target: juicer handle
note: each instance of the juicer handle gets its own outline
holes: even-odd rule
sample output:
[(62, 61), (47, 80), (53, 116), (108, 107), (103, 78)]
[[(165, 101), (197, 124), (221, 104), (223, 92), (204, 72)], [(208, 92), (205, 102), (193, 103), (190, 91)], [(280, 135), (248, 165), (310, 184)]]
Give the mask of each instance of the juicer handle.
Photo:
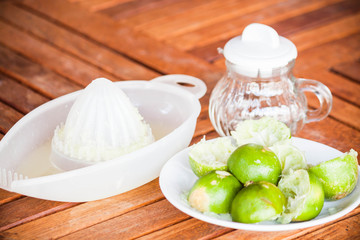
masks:
[(298, 79), (299, 85), (299, 89), (304, 92), (310, 92), (315, 94), (319, 101), (320, 106), (316, 109), (308, 109), (307, 114), (306, 123), (317, 121), (319, 121), (327, 117), (331, 110), (332, 106), (332, 96), (331, 92), (327, 86), (318, 81), (309, 79), (300, 78)]
[(169, 74), (171, 75), (166, 75), (155, 78), (150, 81), (160, 82), (177, 86), (182, 88), (192, 93), (193, 94), (199, 99), (204, 96), (207, 90), (206, 84), (201, 80), (198, 78), (192, 76), (181, 74)]

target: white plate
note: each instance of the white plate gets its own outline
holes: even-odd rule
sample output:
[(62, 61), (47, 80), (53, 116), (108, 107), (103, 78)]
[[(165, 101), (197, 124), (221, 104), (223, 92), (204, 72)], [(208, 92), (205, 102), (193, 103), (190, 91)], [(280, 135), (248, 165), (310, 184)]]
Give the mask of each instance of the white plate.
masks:
[[(203, 214), (189, 206), (186, 200), (185, 194), (190, 190), (197, 178), (192, 171), (188, 162), (188, 152), (190, 148), (187, 148), (177, 154), (168, 161), (164, 166), (160, 174), (160, 186), (163, 193), (170, 203), (183, 212), (193, 217), (201, 220), (210, 223), (230, 228), (257, 231), (276, 231), (291, 230), (309, 227), (325, 223), (337, 219), (350, 212), (360, 204), (360, 188), (359, 179), (356, 187), (352, 193), (343, 199), (335, 201), (326, 201), (320, 214), (316, 218), (309, 221), (285, 224), (280, 224), (274, 221), (269, 221), (253, 224), (246, 224), (234, 222), (221, 217)], [(292, 137), (293, 144), (303, 151), (309, 164), (316, 164), (339, 156), (343, 153), (335, 149), (320, 143), (304, 139)]]

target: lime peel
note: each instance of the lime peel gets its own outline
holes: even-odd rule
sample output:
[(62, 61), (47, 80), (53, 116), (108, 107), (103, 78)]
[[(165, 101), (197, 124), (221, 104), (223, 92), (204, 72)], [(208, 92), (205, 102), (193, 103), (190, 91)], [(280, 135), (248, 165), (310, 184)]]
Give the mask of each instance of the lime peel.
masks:
[(188, 198), (189, 205), (194, 208), (201, 212), (212, 212), (218, 214), (222, 214), (229, 213), (230, 209), (231, 202), (237, 193), (242, 187), (241, 183), (231, 174), (227, 172), (223, 171), (213, 171), (199, 178), (195, 183), (189, 193)]
[(270, 149), (276, 154), (276, 155), (279, 159), (282, 167), (282, 174), (289, 174), (291, 169), (294, 171), (300, 169), (305, 169), (307, 168), (307, 164), (304, 153), (299, 149), (293, 145), (289, 143), (285, 143), (284, 142), (273, 145)]
[(231, 214), (233, 221), (245, 223), (253, 223), (271, 220), (274, 220), (280, 215), (284, 208), (286, 201), (284, 194), (274, 184), (264, 181), (259, 181), (251, 184), (239, 191), (232, 203)]
[(310, 191), (310, 184), (308, 172), (305, 170), (301, 169), (297, 171), (290, 170), (289, 174), (282, 177), (279, 182), (278, 187), (283, 193), (287, 199), (287, 203), (286, 208), (278, 219), (279, 222), (283, 224), (290, 223), (292, 219), (298, 216), (301, 212), (305, 203), (306, 197)]
[(289, 175), (283, 176), (279, 183), (278, 187), (284, 194), (287, 199), (287, 203), (286, 208), (277, 221), (284, 224), (289, 223), (292, 221), (304, 221), (312, 219), (316, 217), (321, 211), (323, 207), (324, 203), (324, 192), (322, 184), (318, 178), (313, 174), (304, 169), (300, 169), (295, 171), (291, 170), (290, 171)]
[(189, 154), (189, 162), (192, 169), (195, 174), (199, 177), (204, 175), (214, 170), (227, 170), (227, 159), (236, 148), (233, 144), (231, 138), (227, 137), (221, 137), (210, 141), (206, 141), (205, 135), (202, 140), (198, 143), (193, 145), (190, 150), (188, 156)]
[(310, 167), (310, 172), (314, 173), (320, 180), (323, 183), (325, 194), (326, 199), (331, 200), (337, 200), (345, 197), (351, 193), (355, 188), (357, 183), (358, 177), (358, 163), (357, 158), (358, 154), (355, 150), (351, 149), (349, 152), (345, 153), (341, 156), (321, 163), (315, 166)]
[(233, 136), (239, 146), (249, 143), (253, 143), (269, 147), (273, 145), (278, 142), (286, 141), (291, 138), (291, 132), (289, 128), (283, 123), (273, 118), (269, 117), (264, 117), (257, 120), (245, 120), (239, 123), (236, 128), (235, 131), (231, 131), (231, 136)]

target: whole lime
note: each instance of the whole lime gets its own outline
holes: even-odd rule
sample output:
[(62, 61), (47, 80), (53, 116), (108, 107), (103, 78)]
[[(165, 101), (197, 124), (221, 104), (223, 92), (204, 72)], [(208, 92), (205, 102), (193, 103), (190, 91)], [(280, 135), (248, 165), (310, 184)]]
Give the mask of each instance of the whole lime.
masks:
[(239, 147), (231, 154), (227, 162), (229, 171), (242, 183), (244, 184), (249, 181), (267, 181), (272, 183), (276, 185), (279, 179), (282, 170), (280, 162), (274, 152), (267, 148), (261, 145), (255, 144), (246, 144)]
[(259, 182), (251, 183), (243, 188), (235, 197), (232, 203), (231, 208), (231, 214), (233, 221), (244, 223), (254, 223), (263, 221), (268, 220), (275, 220), (282, 212), (285, 207), (286, 199), (284, 195), (274, 184), (264, 181)]
[(323, 207), (324, 203), (324, 193), (323, 186), (319, 179), (312, 173), (304, 169), (300, 169), (293, 172), (292, 170), (288, 175), (283, 175), (279, 182), (278, 187), (284, 194), (287, 199), (287, 203), (286, 207), (278, 221), (282, 223), (288, 223), (292, 221), (304, 221), (312, 219), (316, 217), (321, 211)]
[(314, 173), (320, 180), (323, 184), (325, 193), (325, 198), (331, 200), (337, 200), (343, 198), (349, 194), (353, 191), (357, 183), (358, 177), (358, 169), (357, 152), (352, 149), (347, 153), (346, 153), (341, 156), (321, 163), (317, 165), (310, 168), (310, 172)]
[(211, 212), (219, 214), (224, 213), (229, 213), (231, 203), (237, 193), (242, 187), (241, 183), (230, 173), (225, 171), (213, 171), (199, 178), (195, 183), (189, 193), (188, 200), (190, 206), (202, 212)]

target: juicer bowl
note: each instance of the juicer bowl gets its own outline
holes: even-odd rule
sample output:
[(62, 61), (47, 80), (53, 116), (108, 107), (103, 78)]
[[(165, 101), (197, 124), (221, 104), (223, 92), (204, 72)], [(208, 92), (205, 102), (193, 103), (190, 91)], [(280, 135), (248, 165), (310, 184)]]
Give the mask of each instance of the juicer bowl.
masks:
[[(29, 196), (50, 200), (72, 202), (80, 202), (100, 199), (119, 194), (140, 186), (158, 177), (162, 167), (174, 154), (188, 146), (194, 133), (197, 119), (201, 109), (199, 99), (206, 91), (206, 86), (201, 80), (185, 75), (167, 75), (151, 81), (130, 81), (116, 82), (117, 86), (123, 90), (140, 113), (151, 127), (155, 138), (155, 142), (140, 149), (113, 159), (77, 169), (43, 176), (31, 176), (27, 179), (12, 181), (10, 186), (1, 187), (7, 190)], [(65, 120), (70, 109), (76, 98), (82, 90), (63, 96), (43, 104), (26, 115), (12, 127), (0, 142), (0, 167), (15, 172), (19, 170), (19, 166), (24, 164), (27, 155), (46, 142), (51, 140), (56, 126)], [(175, 83), (184, 82), (196, 86), (188, 91), (185, 87)], [(190, 93), (196, 89), (196, 93)], [(51, 159), (46, 159), (47, 163)], [(44, 167), (39, 165), (34, 167)]]

